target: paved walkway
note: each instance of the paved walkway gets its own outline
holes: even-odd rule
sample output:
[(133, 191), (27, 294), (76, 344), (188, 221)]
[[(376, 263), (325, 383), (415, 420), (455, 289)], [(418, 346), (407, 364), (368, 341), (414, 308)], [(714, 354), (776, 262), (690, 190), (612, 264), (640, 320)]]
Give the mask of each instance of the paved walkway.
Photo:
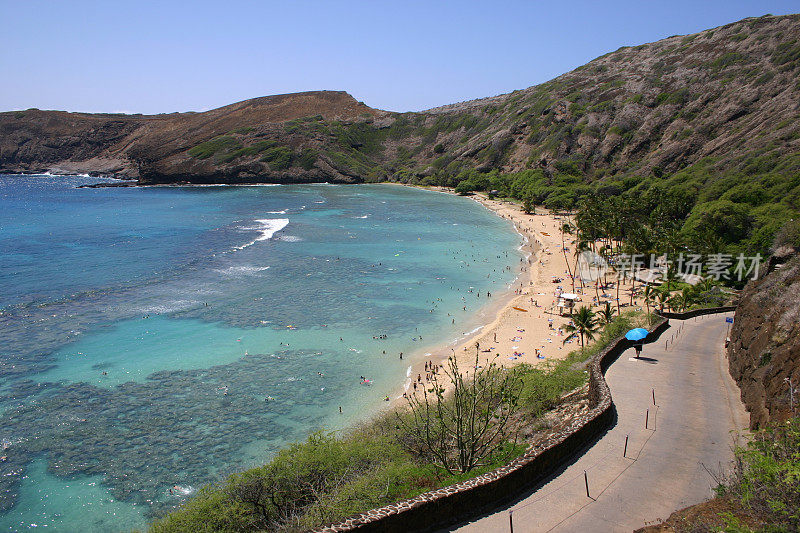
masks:
[[(671, 320), (671, 328), (662, 334), (660, 341), (645, 346), (640, 360), (633, 359), (633, 349), (626, 352), (611, 366), (606, 375), (617, 410), (618, 420), (615, 426), (565, 470), (532, 493), (493, 513), (453, 529), (466, 532), (509, 531), (509, 509), (513, 514), (514, 532), (581, 532), (630, 531), (668, 517), (672, 511), (709, 499), (714, 482), (703, 466), (713, 470), (731, 460), (735, 433), (748, 427), (747, 413), (741, 403), (739, 390), (729, 374), (723, 346), (727, 328), (723, 315), (717, 314), (684, 321)], [(588, 479), (589, 493), (587, 498), (584, 471)], [(628, 439), (626, 454), (623, 458), (626, 435)], [(674, 338), (666, 349), (664, 343)]]

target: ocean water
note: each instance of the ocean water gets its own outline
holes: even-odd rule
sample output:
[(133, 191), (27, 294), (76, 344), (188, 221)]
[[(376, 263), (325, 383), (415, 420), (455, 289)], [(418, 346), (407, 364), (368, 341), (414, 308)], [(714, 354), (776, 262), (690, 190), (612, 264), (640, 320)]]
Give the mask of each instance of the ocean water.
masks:
[(485, 318), (486, 291), (500, 292), (512, 282), (518, 270), (520, 237), (508, 223), (467, 198), (394, 186), (335, 186), (327, 185), (239, 187), (77, 188), (95, 178), (0, 175), (0, 530), (110, 531), (140, 528), (180, 504), (200, 487), (233, 472), (264, 461), (283, 446), (318, 429), (340, 430), (378, 411), (406, 379), (409, 362), (433, 348), (461, 338)]

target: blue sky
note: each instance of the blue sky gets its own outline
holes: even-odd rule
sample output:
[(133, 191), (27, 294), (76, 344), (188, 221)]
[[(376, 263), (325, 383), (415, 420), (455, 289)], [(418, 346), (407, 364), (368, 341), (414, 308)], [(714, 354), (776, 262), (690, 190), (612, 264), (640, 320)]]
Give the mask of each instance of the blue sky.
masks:
[(35, 108), (77, 111), (152, 113), (209, 109), (252, 97), (308, 90), (344, 90), (373, 107), (397, 111), (420, 110), (453, 102), (499, 94), (544, 82), (621, 46), (641, 44), (677, 34), (687, 34), (753, 16), (800, 12), (799, 1), (585, 1), (415, 1), (244, 1), (234, 0), (161, 2), (112, 0), (103, 2), (18, 0), (0, 0), (3, 45), (0, 49), (0, 110)]

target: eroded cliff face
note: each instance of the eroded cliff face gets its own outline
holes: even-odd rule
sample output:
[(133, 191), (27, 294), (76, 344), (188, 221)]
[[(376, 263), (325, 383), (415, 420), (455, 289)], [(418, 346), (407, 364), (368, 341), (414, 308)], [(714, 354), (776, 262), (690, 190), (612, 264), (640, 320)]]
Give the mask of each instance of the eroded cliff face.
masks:
[[(788, 418), (791, 414), (788, 378), (796, 389), (800, 383), (800, 256), (796, 253), (782, 258), (784, 262), (776, 264), (772, 270), (762, 278), (747, 285), (742, 294), (730, 334), (729, 357), (731, 374), (740, 386), (743, 401), (751, 416), (751, 429), (761, 428), (769, 422)], [(800, 400), (800, 394), (795, 394), (795, 408)]]

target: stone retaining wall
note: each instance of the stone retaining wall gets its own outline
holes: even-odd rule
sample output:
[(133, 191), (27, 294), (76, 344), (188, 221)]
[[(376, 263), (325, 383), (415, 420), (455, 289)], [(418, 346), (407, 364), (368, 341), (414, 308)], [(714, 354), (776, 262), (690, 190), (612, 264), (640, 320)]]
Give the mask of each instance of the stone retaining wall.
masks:
[(732, 312), (736, 310), (737, 306), (727, 306), (711, 308), (705, 308), (697, 309), (681, 313), (661, 311), (662, 312), (656, 311), (657, 314), (668, 319), (671, 318), (679, 320), (683, 320), (692, 318), (703, 315), (714, 314), (728, 312)]
[[(348, 532), (352, 531), (388, 533), (431, 530), (474, 516), (520, 494), (551, 474), (568, 459), (610, 428), (615, 420), (610, 390), (604, 378), (605, 370), (634, 343), (621, 336), (590, 360), (587, 365), (589, 373), (589, 395), (593, 408), (562, 431), (532, 445), (524, 454), (508, 464), (493, 471), (460, 483), (425, 493), (413, 498), (368, 511), (317, 531), (321, 533)], [(664, 316), (651, 328), (648, 343), (657, 340), (661, 333), (669, 327), (668, 319)]]

